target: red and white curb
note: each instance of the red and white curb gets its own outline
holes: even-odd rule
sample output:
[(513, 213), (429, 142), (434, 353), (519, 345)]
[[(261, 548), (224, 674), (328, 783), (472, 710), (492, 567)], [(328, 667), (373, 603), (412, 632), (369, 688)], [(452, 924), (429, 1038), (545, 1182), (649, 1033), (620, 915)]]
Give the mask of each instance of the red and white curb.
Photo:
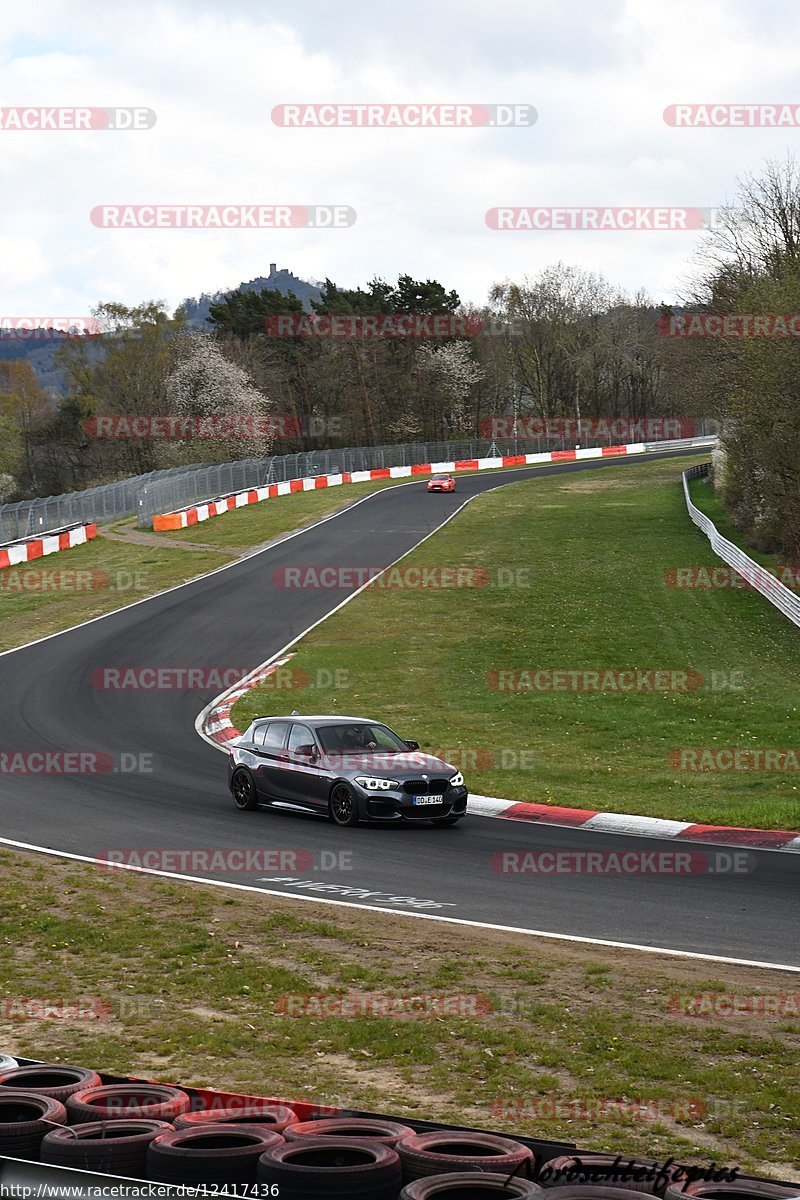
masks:
[(621, 833), (648, 837), (742, 846), (800, 852), (800, 832), (766, 830), (701, 824), (649, 817), (510, 801), (493, 797), (471, 796), (468, 811), (482, 815), (540, 824), (582, 829), (597, 832)]
[(8, 544), (0, 548), (0, 569), (6, 568), (30, 561), (83, 544), (97, 536), (97, 525), (93, 523), (76, 526), (66, 530), (45, 535), (40, 537)]
[(153, 530), (161, 532), (189, 527), (226, 512), (278, 496), (354, 483), (422, 476), (443, 472), (462, 471), (473, 471), (559, 462), (568, 462), (631, 455), (647, 452), (645, 442), (625, 445), (487, 458), (420, 464), (316, 476), (293, 480), (252, 489), (172, 512), (156, 515), (153, 519)]
[[(520, 822), (582, 829), (594, 832), (627, 834), (645, 837), (788, 851), (800, 853), (800, 832), (765, 830), (699, 824), (665, 819), (515, 801), (478, 795), (469, 795), (468, 813), (472, 815), (508, 819)], [(257, 669), (211, 703), (198, 718), (197, 731), (217, 748), (227, 752), (232, 742), (243, 734), (231, 722), (231, 711), (237, 700), (290, 660), (294, 654), (286, 654)]]

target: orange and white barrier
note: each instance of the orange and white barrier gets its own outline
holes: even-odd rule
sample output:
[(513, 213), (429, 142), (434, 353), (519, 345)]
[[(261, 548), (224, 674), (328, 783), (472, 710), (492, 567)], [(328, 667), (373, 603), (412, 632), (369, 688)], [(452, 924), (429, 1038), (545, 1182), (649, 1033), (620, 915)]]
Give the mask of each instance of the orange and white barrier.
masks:
[(152, 526), (156, 532), (186, 528), (228, 511), (274, 497), (346, 484), (389, 479), (397, 479), (456, 471), (472, 471), (628, 455), (645, 452), (645, 443), (548, 452), (532, 454), (419, 464), (302, 478), (252, 489), (154, 517)]
[(76, 525), (65, 530), (52, 532), (39, 537), (10, 543), (0, 548), (0, 569), (31, 561), (82, 544), (96, 537), (97, 529), (96, 523)]

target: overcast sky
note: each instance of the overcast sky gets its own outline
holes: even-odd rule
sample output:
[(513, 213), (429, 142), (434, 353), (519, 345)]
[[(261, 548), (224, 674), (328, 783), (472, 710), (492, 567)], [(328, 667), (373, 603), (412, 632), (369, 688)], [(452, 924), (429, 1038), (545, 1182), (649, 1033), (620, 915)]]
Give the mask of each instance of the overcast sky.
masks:
[[(485, 212), (496, 206), (604, 206), (713, 207), (733, 200), (736, 177), (784, 155), (800, 141), (800, 128), (674, 128), (662, 116), (672, 103), (800, 103), (800, 6), (788, 0), (669, 0), (403, 0), (399, 3), (250, 0), (140, 0), (134, 6), (112, 0), (30, 0), (3, 5), (0, 23), (0, 106), (139, 106), (156, 112), (155, 126), (137, 131), (0, 131), (0, 314), (83, 315), (101, 299), (133, 303), (160, 297), (172, 308), (184, 297), (227, 288), (264, 273), (273, 261), (303, 277), (356, 286), (377, 275), (392, 280), (401, 272), (442, 281), (468, 301), (484, 303), (492, 282), (534, 273), (559, 259), (604, 273), (614, 283), (631, 291), (642, 286), (656, 301), (673, 299), (689, 275), (700, 234), (690, 231), (499, 231), (486, 227)], [(271, 120), (275, 104), (336, 102), (529, 104), (539, 112), (534, 126), (506, 128), (285, 128)], [(97, 205), (186, 204), (215, 205), (342, 204), (356, 209), (356, 223), (340, 229), (110, 229), (94, 227), (89, 214)]]

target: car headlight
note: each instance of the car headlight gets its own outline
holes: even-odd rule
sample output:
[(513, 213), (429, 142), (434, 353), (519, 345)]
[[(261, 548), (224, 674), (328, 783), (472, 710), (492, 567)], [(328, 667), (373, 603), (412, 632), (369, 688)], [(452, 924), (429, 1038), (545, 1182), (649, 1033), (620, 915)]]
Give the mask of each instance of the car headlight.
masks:
[(462, 772), (457, 772), (449, 781), (451, 787), (460, 787), (464, 786), (464, 778)]
[(365, 789), (371, 791), (390, 790), (400, 786), (398, 781), (377, 777), (357, 777), (356, 782)]

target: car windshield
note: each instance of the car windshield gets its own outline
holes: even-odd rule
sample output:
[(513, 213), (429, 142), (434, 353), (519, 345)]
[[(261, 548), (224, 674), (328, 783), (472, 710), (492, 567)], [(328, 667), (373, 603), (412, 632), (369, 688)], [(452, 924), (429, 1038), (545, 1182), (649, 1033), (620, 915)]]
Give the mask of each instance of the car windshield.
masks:
[(387, 727), (377, 724), (359, 723), (327, 726), (319, 727), (317, 732), (324, 751), (329, 754), (353, 753), (358, 754), (408, 752), (408, 745)]
[(449, 476), (445, 475), (434, 475), (431, 479), (435, 482), (446, 482), (449, 480)]

